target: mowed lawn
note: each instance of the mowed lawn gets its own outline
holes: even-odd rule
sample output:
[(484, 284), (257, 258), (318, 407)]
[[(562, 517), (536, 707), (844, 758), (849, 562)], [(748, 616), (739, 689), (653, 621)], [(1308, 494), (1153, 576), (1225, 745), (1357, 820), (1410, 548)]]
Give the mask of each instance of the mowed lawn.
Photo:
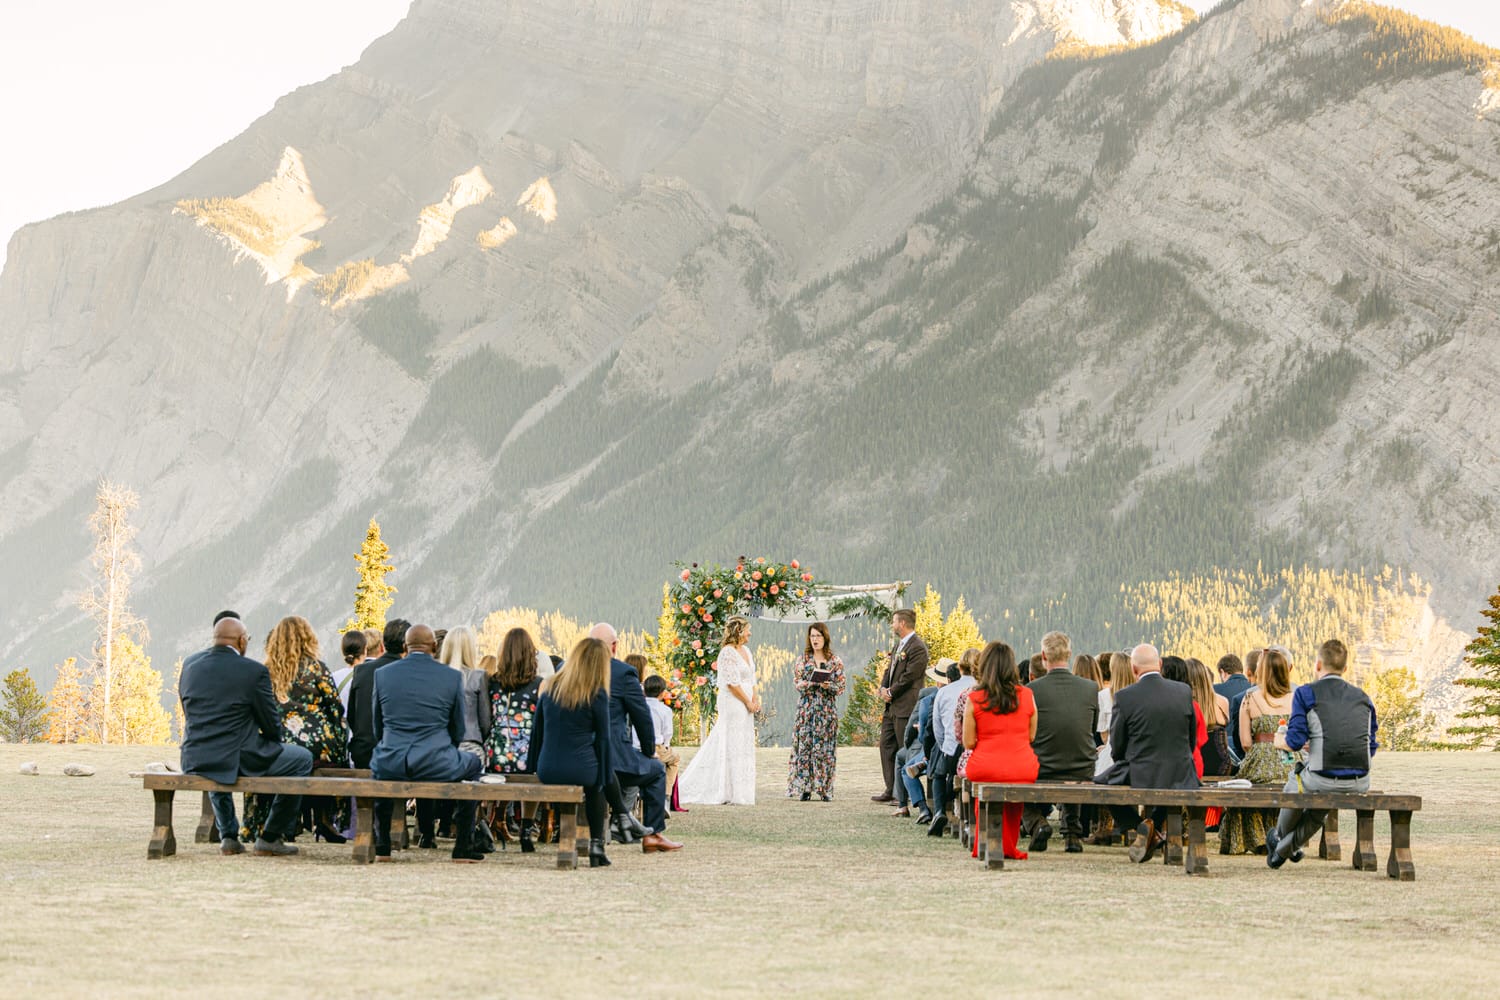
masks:
[[(934, 840), (868, 800), (879, 775), (875, 750), (843, 749), (835, 803), (798, 803), (784, 798), (785, 750), (762, 750), (756, 808), (700, 807), (672, 820), (670, 834), (688, 845), (680, 854), (648, 856), (616, 845), (609, 870), (558, 872), (550, 846), (531, 856), (498, 853), (477, 867), (449, 864), (446, 850), (403, 852), (392, 865), (355, 866), (347, 848), (301, 842), (299, 858), (220, 857), (216, 847), (192, 843), (199, 796), (178, 796), (176, 858), (147, 862), (152, 797), (126, 772), (175, 755), (172, 749), (0, 746), (0, 997), (688, 996), (737, 995), (1189, 996), (1486, 997), (1500, 996), (1500, 754), (1381, 754), (1375, 787), (1423, 794), (1426, 806), (1412, 824), (1417, 882), (1397, 883), (1383, 874), (1389, 831), (1383, 815), (1377, 823), (1378, 875), (1315, 859), (1271, 873), (1260, 858), (1211, 858), (1211, 875), (1195, 879), (1160, 864), (1130, 865), (1121, 847), (1068, 856), (1056, 848), (999, 872), (982, 871), (951, 839)], [(70, 760), (98, 768), (91, 779), (61, 776)], [(17, 767), (33, 759), (44, 775), (21, 776)], [(1347, 858), (1355, 825), (1348, 813), (1343, 823)]]

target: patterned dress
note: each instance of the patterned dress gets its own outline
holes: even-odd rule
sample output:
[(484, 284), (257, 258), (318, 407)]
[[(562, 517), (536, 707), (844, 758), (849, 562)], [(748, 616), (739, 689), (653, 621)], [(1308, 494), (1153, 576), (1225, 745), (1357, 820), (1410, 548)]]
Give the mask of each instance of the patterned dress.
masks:
[[(280, 704), (283, 740), (307, 748), (313, 757), (315, 767), (348, 767), (348, 736), (342, 704), (330, 673), (322, 662), (309, 657), (302, 661), (285, 698)], [(259, 836), (270, 811), (272, 797), (246, 794), (241, 839), (253, 840)], [(348, 801), (339, 800), (335, 826), (341, 826), (347, 819)]]
[[(799, 694), (798, 708), (793, 731), (793, 745), (789, 761), (788, 796), (795, 797), (805, 793), (831, 799), (835, 775), (838, 721), (837, 698), (845, 689), (845, 670), (841, 660), (834, 655), (820, 667), (809, 654), (795, 666), (794, 685)], [(830, 671), (833, 677), (827, 682), (813, 683), (810, 676), (818, 669)]]
[(539, 702), (540, 677), (520, 688), (507, 690), (491, 686), (492, 727), (485, 743), (486, 769), (496, 773), (516, 773), (525, 771), (531, 736)]
[[(1220, 854), (1263, 853), (1267, 831), (1277, 820), (1277, 810), (1231, 808), (1224, 811), (1220, 826)], [(1291, 772), (1292, 764), (1282, 760), (1280, 751), (1270, 742), (1254, 742), (1242, 762), (1237, 776), (1258, 785), (1274, 785), (1278, 790), (1283, 787)], [(1263, 734), (1273, 735), (1281, 725), (1289, 720), (1289, 714), (1265, 714), (1251, 720), (1252, 739)]]

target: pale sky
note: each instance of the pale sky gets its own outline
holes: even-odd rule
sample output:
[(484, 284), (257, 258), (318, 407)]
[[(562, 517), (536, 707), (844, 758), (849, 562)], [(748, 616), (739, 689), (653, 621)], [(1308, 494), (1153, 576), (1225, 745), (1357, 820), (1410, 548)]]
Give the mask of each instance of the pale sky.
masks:
[[(410, 0), (2, 0), (0, 7), (0, 131), (6, 153), (0, 160), (0, 264), (4, 259), (4, 245), (18, 226), (64, 212), (111, 204), (164, 182), (242, 130), (292, 89), (324, 78), (353, 62), (370, 42), (389, 31), (404, 15)], [(1500, 3), (1495, 0), (1396, 0), (1398, 5), (1500, 47)], [(1187, 0), (1201, 12), (1218, 0)]]

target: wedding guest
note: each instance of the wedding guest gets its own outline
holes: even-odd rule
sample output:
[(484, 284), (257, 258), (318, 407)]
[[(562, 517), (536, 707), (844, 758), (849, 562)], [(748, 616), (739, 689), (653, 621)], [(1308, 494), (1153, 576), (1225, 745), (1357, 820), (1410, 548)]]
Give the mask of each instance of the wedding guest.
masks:
[(1213, 685), (1215, 691), (1227, 700), (1249, 688), (1251, 684), (1244, 672), (1244, 665), (1240, 657), (1233, 653), (1228, 653), (1221, 657), (1217, 664), (1218, 682)]
[(367, 640), (364, 631), (352, 630), (345, 633), (341, 638), (341, 650), (343, 665), (331, 672), (331, 677), (347, 718), (349, 699), (348, 689), (355, 667), (366, 659), (365, 655)]
[(215, 615), (212, 622), (212, 626), (217, 626), (223, 620), (230, 618), (238, 620), (242, 620), (240, 615), (237, 611), (229, 610), (222, 610)]
[(448, 631), (439, 650), (438, 661), (458, 672), (462, 680), (465, 706), (464, 721), (464, 734), (458, 748), (481, 758), (485, 755), (483, 744), (491, 729), (491, 710), (489, 694), (489, 675), (482, 670), (474, 633), (466, 626)]
[[(1247, 692), (1241, 706), (1239, 728), (1241, 744), (1248, 748), (1238, 773), (1239, 777), (1258, 785), (1284, 786), (1291, 774), (1293, 762), (1288, 754), (1273, 745), (1281, 726), (1289, 723), (1293, 700), (1290, 681), (1291, 671), (1290, 654), (1283, 647), (1269, 647), (1258, 652), (1256, 673), (1259, 684)], [(1226, 809), (1220, 825), (1220, 854), (1264, 853), (1266, 832), (1278, 819), (1275, 809)]]
[(1105, 683), (1098, 660), (1090, 654), (1079, 654), (1073, 661), (1072, 672), (1077, 676), (1083, 677), (1094, 683), (1097, 691), (1104, 689)]
[[(1097, 756), (1096, 741), (1099, 687), (1095, 681), (1068, 671), (1071, 652), (1069, 636), (1056, 630), (1043, 636), (1043, 673), (1028, 686), (1035, 705), (1031, 745), (1038, 768), (1036, 781), (1092, 781)], [(1047, 819), (1054, 807), (1049, 804), (1027, 804), (1023, 811), (1022, 830), (1030, 833), (1029, 851), (1045, 851), (1053, 830)], [(1060, 806), (1066, 853), (1081, 853), (1084, 832), (1077, 803)]]
[[(643, 690), (652, 714), (655, 740), (655, 756), (666, 768), (666, 784), (670, 796), (674, 796), (681, 757), (672, 746), (674, 731), (674, 720), (672, 710), (659, 699), (668, 686), (661, 676), (652, 674), (645, 679)], [(671, 811), (686, 811), (674, 806)]]
[(589, 867), (609, 866), (605, 845), (606, 802), (603, 789), (612, 772), (612, 752), (610, 692), (611, 667), (608, 646), (598, 638), (580, 639), (568, 657), (566, 669), (557, 672), (542, 684), (527, 749), (525, 771), (536, 774), (543, 783), (580, 785), (584, 789), (586, 814), (589, 830)]
[[(1204, 774), (1202, 750), (1207, 741), (1207, 720), (1195, 699), (1193, 706), (1195, 725), (1192, 747), (1192, 755), (1196, 774), (1200, 780)], [(1190, 676), (1187, 660), (1177, 656), (1163, 656), (1161, 662), (1161, 676), (1168, 680), (1185, 685), (1191, 690)]]
[[(931, 709), (938, 687), (924, 687), (919, 693), (915, 709), (903, 734), (903, 747), (897, 752), (898, 796), (894, 816), (910, 817), (910, 807), (918, 810), (917, 823), (925, 825), (933, 822), (922, 780), (927, 768), (930, 728)], [(940, 686), (947, 683), (946, 668), (955, 662), (944, 657), (926, 671), (924, 679), (935, 681)], [(924, 725), (927, 735), (924, 739)]]
[(363, 633), (366, 639), (366, 650), (365, 654), (368, 659), (377, 659), (385, 654), (383, 635), (382, 631), (377, 629), (364, 629)]
[[(1369, 791), (1371, 759), (1377, 750), (1378, 721), (1372, 700), (1361, 690), (1343, 679), (1348, 654), (1344, 644), (1335, 638), (1321, 645), (1314, 670), (1315, 682), (1296, 688), (1286, 733), (1274, 744), (1287, 751), (1306, 751), (1306, 761), (1286, 783), (1284, 790), (1289, 793), (1357, 793)], [(1267, 864), (1278, 869), (1286, 860), (1301, 861), (1302, 849), (1323, 826), (1327, 810), (1281, 809), (1275, 826), (1267, 833)]]
[[(250, 637), (237, 615), (227, 614), (215, 620), (211, 647), (185, 659), (179, 681), (179, 696), (185, 721), (179, 760), (182, 772), (204, 776), (222, 784), (234, 784), (239, 776), (305, 776), (311, 773), (314, 761), (308, 749), (294, 743), (283, 743), (281, 721), (268, 669), (245, 655)], [(257, 856), (280, 856), (296, 854), (298, 849), (284, 841), (292, 833), (299, 809), (298, 795), (276, 795), (253, 848)], [(210, 796), (223, 855), (238, 855), (244, 852), (231, 793), (216, 793)]]
[(964, 706), (960, 699), (975, 686), (974, 672), (979, 662), (981, 651), (971, 647), (963, 653), (957, 665), (958, 677), (940, 689), (934, 697), (932, 712), (934, 748), (928, 768), (933, 818), (928, 830), (928, 836), (941, 837), (948, 825), (947, 807), (954, 801), (953, 784), (956, 776)]
[(373, 720), (372, 701), (375, 673), (387, 665), (402, 658), (404, 651), (404, 634), (410, 623), (403, 619), (397, 618), (387, 622), (382, 634), (381, 651), (379, 656), (357, 665), (349, 685), (349, 704), (348, 723), (350, 734), (349, 749), (355, 768), (368, 768), (371, 755), (376, 743)]
[[(1109, 785), (1152, 788), (1196, 788), (1199, 783), (1194, 770), (1192, 751), (1197, 722), (1189, 686), (1161, 677), (1162, 659), (1155, 646), (1143, 643), (1131, 651), (1131, 669), (1137, 681), (1115, 694), (1109, 741), (1114, 762), (1108, 771), (1095, 777), (1096, 782)], [(1144, 819), (1133, 806), (1110, 806), (1117, 832), (1137, 830), (1128, 855), (1133, 863), (1150, 861), (1161, 842), (1158, 834), (1166, 815), (1165, 807), (1157, 807)]]
[[(372, 701), (373, 723), (378, 742), (371, 757), (371, 770), (376, 780), (457, 782), (475, 780), (483, 772), (480, 758), (457, 748), (464, 734), (463, 677), (434, 658), (436, 638), (430, 627), (415, 623), (402, 638), (403, 659), (380, 670), (375, 679)], [(473, 844), (476, 804), (472, 799), (453, 801), (455, 841), (451, 856), (455, 862), (468, 863), (483, 861), (484, 855)], [(391, 799), (375, 800), (375, 849), (377, 860), (391, 859), (390, 824), (394, 804)]]
[(788, 797), (800, 796), (801, 801), (808, 801), (815, 794), (824, 802), (831, 801), (836, 768), (836, 750), (838, 723), (837, 698), (845, 689), (845, 671), (843, 663), (834, 651), (829, 629), (824, 622), (815, 622), (807, 628), (803, 657), (793, 669), (794, 688), (798, 693), (798, 706), (793, 728), (792, 746), (788, 768)]
[(887, 664), (876, 693), (884, 704), (880, 732), (880, 752), (884, 790), (871, 798), (873, 802), (893, 803), (896, 775), (895, 755), (914, 709), (929, 662), (929, 653), (926, 643), (915, 633), (916, 617), (914, 610), (902, 608), (892, 615), (892, 630), (897, 642), (887, 657)]
[[(492, 725), (488, 732), (485, 754), (488, 769), (493, 773), (508, 774), (528, 772), (530, 765), (532, 736), (544, 681), (538, 675), (538, 661), (533, 640), (526, 628), (514, 627), (506, 633), (501, 643), (495, 672), (489, 679), (488, 693)], [(522, 803), (519, 834), (522, 853), (532, 853), (534, 849), (536, 802)]]
[[(1033, 783), (1037, 780), (1038, 762), (1031, 745), (1037, 730), (1037, 714), (1033, 693), (1021, 684), (1014, 653), (1010, 646), (1001, 642), (990, 642), (981, 655), (978, 684), (967, 694), (963, 722), (963, 745), (972, 751), (966, 765), (968, 781), (977, 782)], [(1002, 815), (1002, 849), (1004, 859), (1024, 860), (1029, 855), (1018, 850), (1023, 804), (1004, 803)], [(979, 836), (975, 836), (973, 852), (977, 858)]]
[[(612, 658), (609, 667), (610, 717), (615, 741), (609, 754), (615, 778), (621, 787), (634, 786), (640, 788), (645, 833), (641, 838), (643, 853), (679, 851), (683, 845), (668, 839), (662, 834), (667, 824), (665, 768), (660, 761), (631, 745), (630, 736), (633, 730), (641, 747), (655, 747), (654, 730), (650, 712), (635, 669), (622, 661)], [(612, 655), (618, 643), (617, 631), (605, 622), (591, 628), (590, 636), (603, 642)], [(635, 820), (628, 812), (618, 818), (621, 823)]]
[[(288, 616), (276, 624), (267, 640), (266, 665), (281, 718), (284, 738), (310, 751), (316, 767), (346, 767), (348, 762), (347, 739), (342, 706), (325, 665), (318, 659), (319, 643), (309, 623), (299, 616)], [(312, 824), (316, 837), (335, 843), (345, 843), (345, 838), (338, 832), (342, 825), (334, 825), (335, 800), (319, 796), (302, 804), (312, 807), (315, 818)], [(242, 839), (258, 839), (272, 805), (266, 796), (246, 794)]]
[(637, 653), (632, 653), (627, 655), (623, 658), (624, 662), (636, 669), (638, 681), (644, 684), (648, 663), (647, 659), (643, 654)]
[(1244, 659), (1244, 666), (1246, 674), (1246, 684), (1236, 693), (1229, 695), (1228, 740), (1231, 757), (1236, 767), (1240, 765), (1248, 749), (1241, 744), (1239, 720), (1244, 699), (1258, 684), (1258, 668), (1261, 649), (1256, 649), (1249, 652)]
[(1195, 658), (1188, 658), (1187, 663), (1190, 686), (1193, 690), (1194, 700), (1205, 718), (1207, 740), (1202, 749), (1203, 775), (1220, 776), (1231, 774), (1233, 769), (1228, 756), (1226, 724), (1228, 716), (1228, 698), (1215, 690), (1210, 671), (1202, 661)]
[[(1101, 741), (1095, 766), (1095, 778), (1107, 773), (1114, 763), (1109, 744), (1109, 731), (1112, 723), (1114, 702), (1119, 692), (1130, 685), (1135, 679), (1130, 664), (1130, 654), (1116, 652), (1109, 655), (1110, 667), (1110, 685), (1100, 692), (1099, 736)], [(1105, 809), (1100, 811), (1097, 826), (1084, 843), (1098, 845), (1108, 845), (1113, 843), (1118, 831), (1114, 830), (1113, 815)], [(1123, 837), (1123, 830), (1117, 834)]]
[(1107, 687), (1111, 681), (1112, 676), (1110, 668), (1111, 660), (1114, 653), (1110, 651), (1106, 651), (1098, 654), (1095, 660), (1102, 676), (1102, 686)]

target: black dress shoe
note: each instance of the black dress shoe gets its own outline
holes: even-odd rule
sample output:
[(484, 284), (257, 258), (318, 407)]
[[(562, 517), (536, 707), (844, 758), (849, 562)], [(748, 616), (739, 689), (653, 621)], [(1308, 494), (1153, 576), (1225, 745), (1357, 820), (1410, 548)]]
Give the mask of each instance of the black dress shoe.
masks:
[(589, 867), (593, 868), (610, 866), (612, 864), (605, 854), (605, 845), (603, 840), (590, 840), (588, 853)]
[(1075, 835), (1067, 835), (1065, 843), (1065, 853), (1083, 853), (1083, 843), (1081, 838)]
[(535, 824), (531, 822), (523, 822), (519, 837), (520, 849), (522, 853), (535, 853), (534, 839), (535, 833)]
[(456, 863), (475, 863), (484, 861), (484, 855), (478, 851), (471, 849), (460, 851), (456, 849), (451, 853), (452, 860)]
[(948, 824), (948, 817), (944, 814), (939, 814), (931, 823), (927, 831), (927, 835), (933, 837), (942, 837), (947, 828)]
[(920, 825), (926, 825), (932, 823), (932, 815), (930, 811), (924, 809), (920, 811), (916, 821)]
[(1034, 829), (1028, 847), (1028, 852), (1045, 852), (1047, 848), (1047, 843), (1054, 831), (1046, 821), (1041, 821)]
[(804, 791), (800, 797), (800, 801), (806, 802), (811, 799), (811, 792)]
[(434, 838), (430, 835), (423, 835), (419, 838), (418, 845), (419, 848), (430, 849), (435, 849), (436, 846)]

